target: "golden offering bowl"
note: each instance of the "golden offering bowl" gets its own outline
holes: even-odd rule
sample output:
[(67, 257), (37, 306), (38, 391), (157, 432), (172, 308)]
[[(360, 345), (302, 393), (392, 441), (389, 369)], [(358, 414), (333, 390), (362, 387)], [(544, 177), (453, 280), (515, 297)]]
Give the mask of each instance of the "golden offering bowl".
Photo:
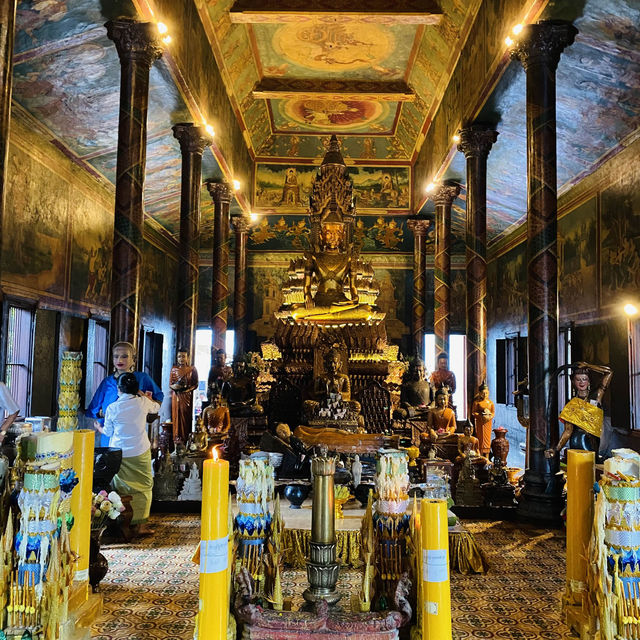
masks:
[(350, 495), (344, 498), (334, 498), (335, 510), (335, 519), (343, 519), (344, 517), (343, 509), (343, 505), (353, 498), (354, 496)]

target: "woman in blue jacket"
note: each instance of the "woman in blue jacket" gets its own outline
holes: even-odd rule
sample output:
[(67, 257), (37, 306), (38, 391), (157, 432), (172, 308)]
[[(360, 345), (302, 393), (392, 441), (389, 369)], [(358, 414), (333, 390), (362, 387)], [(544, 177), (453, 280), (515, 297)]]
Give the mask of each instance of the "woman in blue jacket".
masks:
[[(147, 373), (135, 371), (135, 350), (132, 344), (128, 342), (119, 342), (114, 345), (112, 350), (114, 373), (106, 377), (99, 386), (86, 410), (85, 415), (96, 420), (98, 426), (102, 427), (107, 407), (118, 399), (118, 379), (124, 372), (133, 372), (138, 382), (140, 391), (144, 392), (151, 391), (153, 401), (161, 403), (164, 395), (160, 388)], [(102, 435), (100, 444), (104, 447), (109, 446), (109, 438)]]

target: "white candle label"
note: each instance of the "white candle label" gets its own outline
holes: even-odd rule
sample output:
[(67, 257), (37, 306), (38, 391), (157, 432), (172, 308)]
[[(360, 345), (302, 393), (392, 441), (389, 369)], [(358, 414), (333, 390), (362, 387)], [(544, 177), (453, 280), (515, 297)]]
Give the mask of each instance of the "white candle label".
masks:
[(439, 583), (447, 581), (448, 577), (447, 550), (429, 550), (423, 549), (423, 581), (433, 583)]
[(228, 535), (223, 538), (214, 540), (202, 540), (200, 544), (200, 573), (207, 574), (217, 573), (228, 569)]
[(427, 615), (437, 615), (438, 613), (438, 604), (439, 603), (430, 601), (425, 603), (425, 607)]

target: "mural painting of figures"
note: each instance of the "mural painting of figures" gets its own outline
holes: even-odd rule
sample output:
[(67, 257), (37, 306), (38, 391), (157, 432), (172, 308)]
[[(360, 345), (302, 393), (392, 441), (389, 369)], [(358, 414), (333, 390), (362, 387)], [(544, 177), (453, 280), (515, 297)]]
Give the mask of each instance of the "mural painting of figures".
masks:
[(527, 321), (527, 309), (526, 305), (527, 295), (527, 276), (526, 247), (525, 243), (521, 243), (497, 259), (497, 294), (494, 301), (495, 307), (495, 317), (502, 318), (506, 324), (525, 326)]
[(592, 198), (558, 220), (558, 256), (560, 315), (564, 317), (595, 310), (597, 305), (596, 262), (597, 238), (597, 199)]
[(2, 239), (2, 267), (4, 280), (25, 289), (63, 297), (65, 293), (65, 277), (67, 256), (66, 239), (68, 216), (68, 204), (71, 185), (47, 166), (12, 144), (9, 151), (9, 165), (6, 203)]
[(144, 239), (143, 244), (143, 265), (141, 273), (141, 282), (146, 283), (142, 290), (142, 296), (140, 302), (141, 317), (151, 320), (155, 318), (172, 317), (177, 303), (177, 263), (159, 248)]
[(282, 287), (287, 279), (288, 268), (284, 267), (279, 268), (251, 267), (248, 273), (248, 284), (253, 306), (252, 321), (249, 325), (249, 329), (256, 332), (259, 338), (271, 338), (275, 330), (275, 318), (274, 314), (283, 303)]
[(412, 290), (406, 286), (408, 276), (412, 280), (412, 270), (402, 269), (392, 269), (374, 268), (375, 279), (379, 285), (380, 291), (376, 304), (386, 315), (385, 321), (388, 337), (397, 342), (401, 341), (404, 336), (409, 334), (409, 327), (403, 322), (403, 318), (408, 318), (406, 292)]
[(110, 306), (110, 289), (113, 231), (113, 213), (110, 207), (103, 207), (84, 196), (81, 191), (75, 190), (71, 194), (72, 210), (71, 275), (69, 295), (72, 301), (85, 302), (107, 308)]
[[(317, 166), (257, 163), (255, 175), (255, 203), (258, 208), (297, 212), (305, 210), (311, 190), (312, 179), (318, 171)], [(409, 209), (411, 187), (409, 167), (378, 167), (358, 166), (349, 168), (349, 175), (353, 183), (353, 193), (358, 211), (377, 210), (391, 210), (396, 209), (404, 211)]]
[(601, 193), (601, 306), (623, 303), (628, 295), (637, 298), (640, 287), (640, 195), (633, 183), (634, 174), (629, 174)]
[(466, 327), (466, 270), (462, 269), (451, 269), (451, 285), (450, 320), (451, 330), (456, 331), (465, 331)]

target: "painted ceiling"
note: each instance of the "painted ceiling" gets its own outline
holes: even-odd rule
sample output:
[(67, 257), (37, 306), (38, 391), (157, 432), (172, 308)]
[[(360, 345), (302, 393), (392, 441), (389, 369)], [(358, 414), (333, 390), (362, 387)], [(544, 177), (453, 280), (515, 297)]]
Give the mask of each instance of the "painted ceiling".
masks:
[[(479, 5), (478, 0), (446, 0), (398, 3), (379, 1), (360, 6), (360, 13), (346, 14), (348, 3), (335, 3), (341, 14), (309, 13), (312, 4), (288, 0), (282, 4), (251, 0), (222, 0), (218, 2), (198, 3), (199, 12), (226, 82), (227, 90), (249, 139), (254, 156), (316, 159), (324, 153), (323, 137), (335, 133), (341, 137), (344, 158), (389, 159), (410, 160), (421, 139), (420, 134), (429, 116), (438, 106)], [(381, 16), (374, 12), (381, 4), (386, 9)]]
[[(282, 211), (277, 192), (280, 183), (271, 180), (296, 162), (302, 196), (309, 167), (323, 156), (330, 134), (339, 134), (345, 159), (363, 183), (359, 200), (372, 216), (410, 214), (411, 190), (422, 190), (429, 176), (415, 176), (408, 168), (440, 101), (477, 11), (480, 0), (443, 0), (398, 3), (401, 13), (375, 13), (389, 0), (369, 0), (369, 17), (345, 12), (343, 5), (327, 15), (309, 14), (301, 0), (286, 0), (285, 5), (298, 11), (283, 15), (269, 9), (272, 3), (252, 0), (194, 2), (225, 84), (229, 99), (256, 162), (256, 186), (267, 185), (253, 197), (270, 199), (269, 214), (299, 216), (305, 202)], [(103, 27), (105, 20), (134, 11), (129, 0), (50, 0), (38, 3), (22, 0), (18, 7), (13, 91), (16, 110), (89, 172), (111, 185), (115, 180), (120, 70), (117, 54)], [(580, 31), (574, 44), (563, 52), (557, 74), (558, 186), (564, 191), (637, 135), (640, 122), (640, 8), (637, 0), (583, 0), (571, 3), (550, 1), (542, 17), (572, 19)], [(526, 210), (526, 116), (524, 72), (517, 63), (509, 64), (478, 118), (495, 125), (500, 134), (488, 160), (488, 222), (490, 242), (498, 240), (523, 221)], [(171, 125), (195, 119), (165, 57), (151, 67), (145, 207), (149, 221), (169, 237), (178, 233), (181, 158)], [(443, 176), (465, 183), (465, 164), (461, 153), (455, 153)], [(203, 159), (203, 178), (221, 179), (223, 171), (209, 149)], [(465, 190), (454, 204), (454, 233), (464, 236)], [(203, 191), (204, 225), (210, 227), (211, 198)], [(385, 191), (386, 175), (399, 184)], [(434, 210), (429, 200), (422, 211)]]

